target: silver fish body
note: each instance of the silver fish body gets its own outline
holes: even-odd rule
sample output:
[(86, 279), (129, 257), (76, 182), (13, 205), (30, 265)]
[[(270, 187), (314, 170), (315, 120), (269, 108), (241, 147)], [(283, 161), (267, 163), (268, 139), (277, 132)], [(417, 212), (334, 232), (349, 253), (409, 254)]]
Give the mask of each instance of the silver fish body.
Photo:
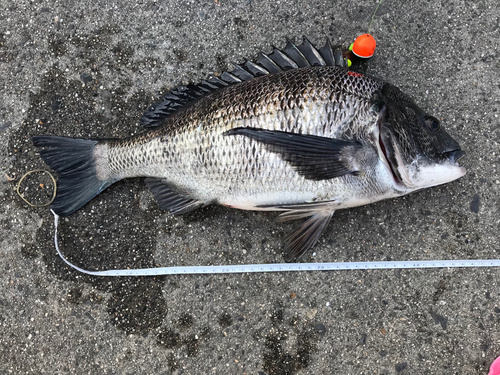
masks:
[[(76, 140), (48, 136), (34, 137), (35, 145), (45, 147), (40, 153), (45, 161), (59, 173), (59, 191), (52, 208), (61, 215), (70, 214), (112, 183), (125, 178), (143, 176), (162, 207), (175, 214), (181, 214), (207, 204), (220, 204), (241, 209), (282, 211), (281, 220), (291, 220), (310, 217), (286, 240), (285, 251), (287, 261), (296, 259), (313, 246), (335, 211), (406, 194), (419, 189), (451, 181), (464, 175), (466, 171), (455, 162), (463, 153), (458, 145), (442, 128), (436, 119), (424, 113), (411, 99), (389, 84), (337, 66), (307, 66), (267, 74), (220, 88), (200, 97), (165, 117), (155, 129), (131, 138), (104, 141)], [(81, 186), (69, 186), (78, 176)]]
[[(378, 116), (369, 100), (381, 85), (378, 81), (349, 76), (344, 69), (337, 67), (312, 67), (265, 76), (222, 89), (202, 99), (194, 105), (166, 119), (164, 126), (149, 133), (125, 140), (114, 141), (96, 145), (94, 152), (98, 167), (97, 174), (101, 180), (117, 180), (130, 177), (147, 176), (161, 179), (204, 204), (217, 203), (243, 209), (260, 209), (264, 206), (335, 200), (335, 206), (341, 208), (359, 205), (358, 200), (373, 201), (394, 195), (391, 174), (378, 156), (373, 141), (376, 137)], [(308, 179), (298, 173), (292, 165), (258, 141), (241, 135), (227, 136), (227, 131), (238, 128), (253, 128), (341, 139), (354, 139), (366, 144), (352, 163), (358, 165), (363, 175), (347, 174), (336, 179), (320, 180)]]

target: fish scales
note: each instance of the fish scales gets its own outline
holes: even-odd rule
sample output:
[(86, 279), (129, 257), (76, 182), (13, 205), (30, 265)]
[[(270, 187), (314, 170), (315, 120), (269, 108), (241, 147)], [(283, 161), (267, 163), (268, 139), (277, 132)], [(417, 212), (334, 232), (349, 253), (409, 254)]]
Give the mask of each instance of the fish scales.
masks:
[[(448, 135), (437, 118), (427, 114), (414, 103), (412, 99), (388, 83), (345, 69), (342, 51), (333, 50), (329, 42), (319, 51), (306, 40), (298, 47), (289, 41), (286, 48), (295, 58), (279, 51), (227, 73), (199, 84), (172, 90), (143, 116), (141, 122), (153, 130), (130, 138), (108, 140), (76, 139), (53, 136), (37, 136), (33, 138), (35, 146), (41, 147), (40, 156), (59, 174), (57, 195), (52, 207), (59, 215), (69, 215), (116, 181), (131, 177), (147, 177), (145, 181), (157, 199), (160, 208), (169, 210), (173, 214), (181, 214), (213, 202), (241, 209), (281, 211), (280, 221), (306, 219), (285, 241), (285, 260), (296, 260), (315, 244), (336, 210), (370, 203), (453, 181), (467, 173), (457, 162), (464, 154), (457, 142)], [(341, 66), (327, 66), (327, 61)]]
[[(146, 135), (141, 135), (121, 141), (114, 141), (98, 147), (107, 147), (108, 171), (99, 175), (104, 179), (125, 178), (139, 176), (152, 176), (168, 179), (169, 183), (207, 203), (218, 202), (234, 206), (239, 197), (246, 196), (260, 205), (293, 203), (300, 194), (311, 200), (336, 198), (325, 194), (318, 194), (333, 184), (350, 185), (360, 182), (347, 176), (339, 181), (310, 181), (298, 175), (292, 167), (277, 155), (268, 151), (264, 146), (248, 138), (223, 136), (225, 132), (233, 128), (248, 127), (330, 137), (367, 138), (370, 129), (366, 127), (367, 123), (375, 124), (376, 119), (371, 110), (370, 96), (381, 87), (381, 82), (350, 76), (344, 69), (337, 67), (295, 69), (270, 76), (264, 76), (216, 91), (167, 119), (163, 127)], [(377, 194), (381, 190), (373, 180), (366, 178), (361, 194)], [(273, 196), (264, 201), (260, 196), (268, 193), (270, 189), (275, 191), (275, 195), (282, 197), (277, 201)]]

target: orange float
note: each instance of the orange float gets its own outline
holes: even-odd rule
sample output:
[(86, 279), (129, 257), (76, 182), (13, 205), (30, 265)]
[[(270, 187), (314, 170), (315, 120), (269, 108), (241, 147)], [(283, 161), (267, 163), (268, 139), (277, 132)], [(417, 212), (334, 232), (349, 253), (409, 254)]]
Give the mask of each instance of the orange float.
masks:
[(376, 42), (373, 36), (369, 34), (365, 34), (358, 36), (348, 49), (355, 55), (362, 58), (368, 58), (372, 57), (375, 51), (376, 46)]

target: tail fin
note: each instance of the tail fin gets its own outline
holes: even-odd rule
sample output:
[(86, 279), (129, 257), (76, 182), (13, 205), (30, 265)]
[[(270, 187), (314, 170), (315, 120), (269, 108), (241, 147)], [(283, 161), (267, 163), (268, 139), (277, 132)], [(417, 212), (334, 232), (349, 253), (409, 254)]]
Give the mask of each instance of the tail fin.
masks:
[(58, 215), (63, 216), (69, 215), (81, 207), (106, 188), (116, 181), (98, 180), (96, 173), (93, 154), (94, 147), (98, 142), (97, 140), (73, 138), (53, 136), (35, 136), (32, 143), (37, 147), (43, 147), (40, 151), (41, 156), (48, 166), (57, 172), (59, 177), (56, 197), (51, 207)]

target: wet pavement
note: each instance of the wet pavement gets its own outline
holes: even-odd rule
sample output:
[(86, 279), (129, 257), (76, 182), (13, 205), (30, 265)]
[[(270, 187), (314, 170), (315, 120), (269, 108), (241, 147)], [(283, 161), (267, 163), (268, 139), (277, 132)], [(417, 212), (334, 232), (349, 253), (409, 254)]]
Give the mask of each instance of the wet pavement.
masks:
[[(0, 373), (155, 374), (487, 374), (489, 365), (500, 353), (500, 269), (391, 270), (117, 278), (90, 277), (71, 269), (58, 257), (53, 244), (53, 219), (48, 209), (31, 207), (16, 194), (16, 186), (25, 172), (46, 167), (30, 141), (33, 135), (48, 134), (90, 138), (123, 137), (143, 131), (138, 123), (143, 112), (167, 90), (231, 68), (231, 64), (284, 45), (287, 37), (299, 41), (303, 34), (320, 47), (326, 37), (347, 47), (356, 36), (367, 31), (376, 2), (295, 1), (121, 2), (83, 0), (66, 2), (0, 0), (0, 158), (2, 170), (0, 178)], [(478, 259), (499, 258), (500, 203), (499, 148), (500, 69), (498, 43), (500, 36), (500, 5), (495, 1), (418, 2), (414, 4), (387, 1), (380, 6), (371, 29), (378, 43), (376, 55), (366, 64), (366, 72), (395, 84), (438, 118), (468, 154), (461, 162), (469, 171), (463, 179), (404, 197), (337, 212), (316, 247), (301, 260), (308, 262), (437, 259)], [(277, 213), (246, 212), (213, 205), (176, 218), (160, 210), (141, 178), (116, 183), (70, 217), (60, 219), (60, 247), (69, 260), (87, 269), (130, 268), (161, 266), (266, 263), (282, 262), (281, 243), (297, 223), (276, 223)], [(51, 197), (53, 184), (47, 174), (37, 172), (26, 177), (20, 189), (30, 201), (41, 203)]]

